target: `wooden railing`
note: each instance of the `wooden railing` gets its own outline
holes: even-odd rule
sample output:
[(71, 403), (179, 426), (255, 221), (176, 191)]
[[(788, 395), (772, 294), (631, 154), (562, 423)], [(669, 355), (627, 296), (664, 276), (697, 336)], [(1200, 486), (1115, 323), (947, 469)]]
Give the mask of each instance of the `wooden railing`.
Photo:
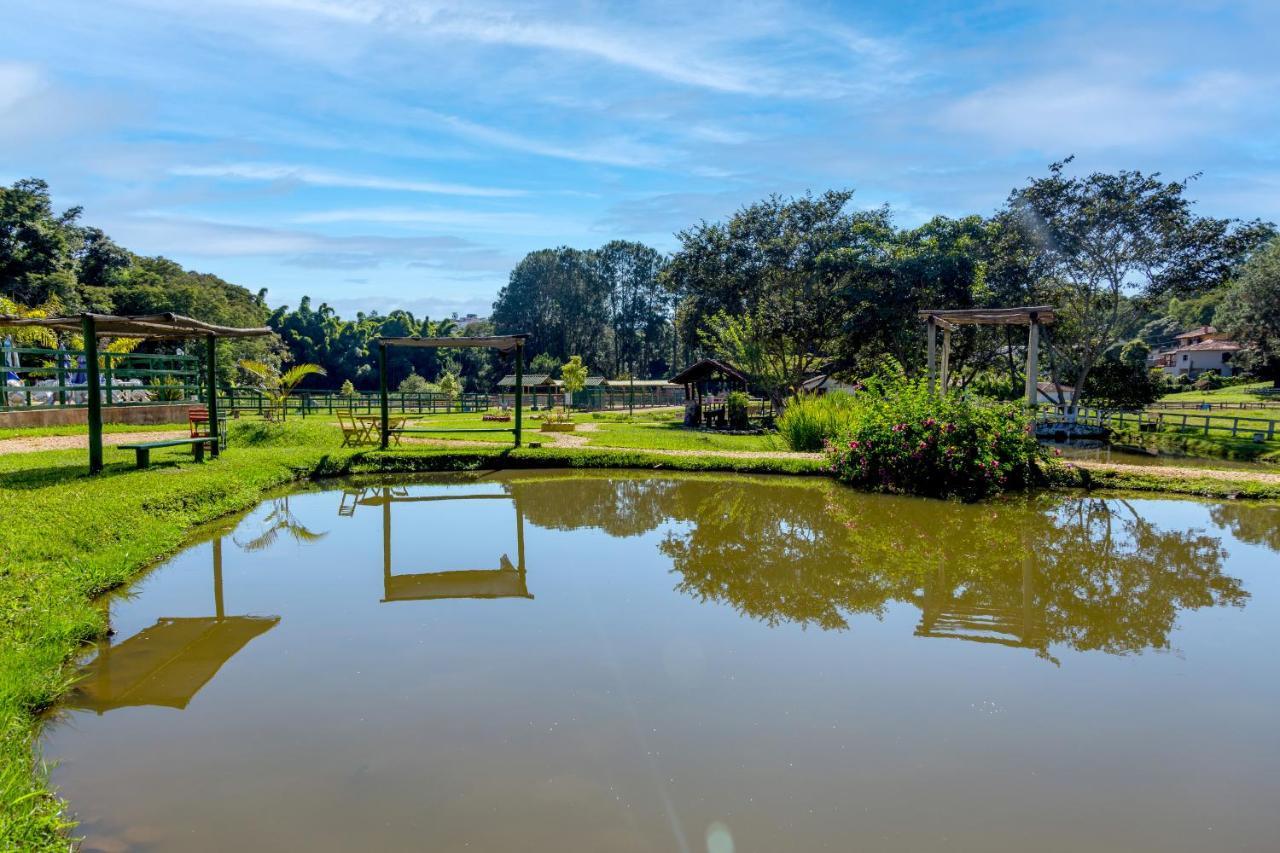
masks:
[[(1280, 431), (1280, 420), (1268, 418), (1189, 413), (1183, 412), (1110, 410), (1092, 407), (1080, 407), (1074, 420), (1079, 423), (1113, 428), (1136, 427), (1139, 431), (1148, 430), (1160, 431), (1171, 428), (1184, 432), (1206, 435), (1213, 433), (1230, 435), (1235, 438), (1244, 435), (1269, 441), (1274, 440)], [(1070, 421), (1064, 406), (1054, 406), (1042, 410), (1037, 416), (1037, 422), (1046, 424), (1063, 423)]]

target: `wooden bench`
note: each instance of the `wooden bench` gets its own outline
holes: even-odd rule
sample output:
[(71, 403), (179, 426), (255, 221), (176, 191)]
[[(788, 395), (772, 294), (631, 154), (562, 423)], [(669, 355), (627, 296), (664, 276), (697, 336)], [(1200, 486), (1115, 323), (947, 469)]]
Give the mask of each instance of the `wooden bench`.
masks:
[(167, 440), (120, 445), (118, 447), (123, 450), (133, 450), (136, 454), (136, 465), (139, 470), (149, 467), (151, 449), (179, 446), (191, 446), (194, 452), (195, 461), (203, 461), (205, 447), (212, 449), (217, 440), (214, 436), (202, 436), (204, 437), (169, 439)]

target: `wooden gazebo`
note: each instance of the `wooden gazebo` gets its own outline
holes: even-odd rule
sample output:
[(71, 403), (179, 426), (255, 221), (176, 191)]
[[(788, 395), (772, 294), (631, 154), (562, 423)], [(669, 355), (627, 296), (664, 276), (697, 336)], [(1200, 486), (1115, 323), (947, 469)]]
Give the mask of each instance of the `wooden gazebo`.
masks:
[(746, 376), (731, 365), (716, 359), (704, 358), (684, 369), (669, 380), (670, 384), (684, 386), (686, 401), (694, 401), (701, 404), (707, 383), (716, 379), (723, 381), (739, 390), (746, 391), (748, 382)]
[[(927, 324), (927, 352), (928, 380), (931, 392), (940, 385), (944, 394), (948, 386), (950, 369), (949, 365), (951, 333), (961, 325), (1025, 325), (1029, 327), (1026, 366), (1025, 397), (1027, 406), (1035, 407), (1037, 400), (1039, 337), (1040, 327), (1055, 322), (1055, 312), (1053, 306), (1028, 306), (1007, 308), (941, 309), (919, 310), (918, 315)], [(943, 333), (940, 372), (937, 357), (937, 331), (940, 327)]]
[(102, 396), (97, 338), (103, 337), (153, 339), (205, 339), (207, 343), (207, 374), (210, 450), (211, 457), (218, 457), (218, 422), (216, 384), (216, 341), (220, 338), (260, 337), (273, 335), (274, 331), (267, 327), (241, 328), (214, 325), (173, 313), (125, 316), (85, 313), (77, 316), (37, 318), (0, 314), (0, 327), (40, 327), (62, 332), (79, 333), (83, 336), (87, 393), (87, 416), (89, 439), (90, 473), (99, 473), (103, 467), (102, 422)]

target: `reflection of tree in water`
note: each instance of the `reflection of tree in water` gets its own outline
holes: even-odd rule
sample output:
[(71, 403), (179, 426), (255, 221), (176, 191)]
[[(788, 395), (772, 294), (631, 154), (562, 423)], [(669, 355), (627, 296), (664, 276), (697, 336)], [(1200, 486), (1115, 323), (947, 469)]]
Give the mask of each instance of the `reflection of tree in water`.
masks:
[(517, 501), (528, 522), (545, 528), (567, 530), (589, 527), (599, 528), (616, 537), (637, 536), (655, 529), (672, 516), (671, 508), (683, 482), (644, 476), (630, 476), (621, 473), (615, 476), (585, 476), (566, 479), (562, 475), (543, 479), (535, 476), (510, 480), (505, 485)]
[[(881, 614), (890, 602), (910, 602), (923, 611), (918, 634), (1033, 647), (1047, 657), (1050, 644), (1119, 654), (1166, 647), (1179, 610), (1216, 606), (1243, 606), (1248, 597), (1238, 580), (1222, 573), (1224, 554), (1219, 538), (1196, 531), (1161, 531), (1123, 501), (1044, 496), (977, 505), (864, 495), (825, 481), (606, 478), (510, 484), (532, 522), (557, 529), (597, 526), (615, 535), (638, 535), (670, 519), (686, 523), (667, 534), (660, 547), (679, 575), (677, 589), (700, 600), (727, 603), (744, 615), (775, 625), (787, 622), (842, 630), (853, 613)], [(1262, 523), (1242, 514), (1234, 523), (1262, 528)]]
[(259, 532), (245, 542), (234, 536), (233, 541), (242, 549), (249, 552), (265, 550), (275, 543), (283, 531), (299, 544), (317, 541), (327, 535), (327, 532), (314, 532), (300, 522), (290, 509), (288, 496), (270, 500), (270, 508), (261, 521)]
[(1216, 524), (1230, 529), (1237, 539), (1250, 544), (1261, 545), (1271, 550), (1280, 552), (1280, 505), (1265, 505), (1241, 503), (1224, 503), (1210, 507), (1210, 514)]

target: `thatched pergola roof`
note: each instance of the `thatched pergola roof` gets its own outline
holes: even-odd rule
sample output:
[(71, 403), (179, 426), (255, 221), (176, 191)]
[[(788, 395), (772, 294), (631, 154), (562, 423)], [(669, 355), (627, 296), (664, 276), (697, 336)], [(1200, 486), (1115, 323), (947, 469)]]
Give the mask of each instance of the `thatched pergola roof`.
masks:
[(88, 313), (72, 316), (39, 318), (0, 314), (0, 327), (39, 327), (59, 331), (79, 333), (83, 331), (85, 319), (92, 319), (96, 336), (140, 338), (184, 338), (212, 336), (221, 337), (260, 337), (274, 334), (272, 329), (265, 327), (237, 328), (211, 324), (169, 312), (159, 314), (124, 316)]

